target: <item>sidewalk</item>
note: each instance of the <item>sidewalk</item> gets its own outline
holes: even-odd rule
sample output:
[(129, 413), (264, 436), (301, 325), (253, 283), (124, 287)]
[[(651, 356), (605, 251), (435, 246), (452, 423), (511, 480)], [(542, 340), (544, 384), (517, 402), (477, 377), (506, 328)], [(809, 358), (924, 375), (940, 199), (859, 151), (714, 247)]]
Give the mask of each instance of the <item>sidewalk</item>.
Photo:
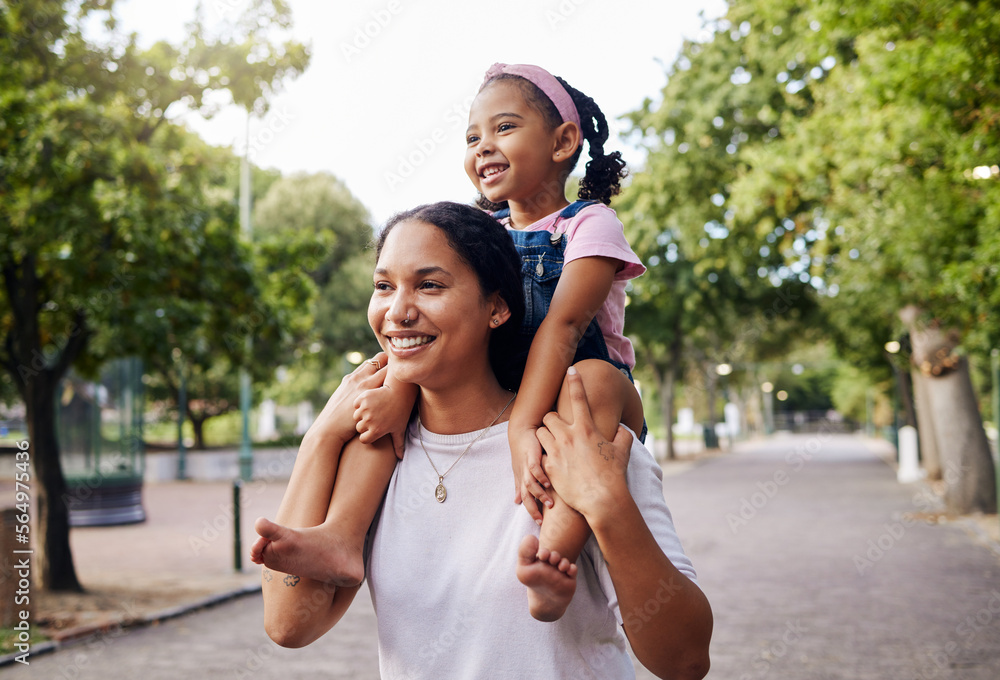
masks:
[(33, 612), (32, 625), (52, 642), (33, 646), (33, 654), (119, 627), (152, 624), (245, 593), (259, 591), (259, 568), (248, 561), (249, 546), (255, 536), (252, 525), (257, 516), (275, 514), (294, 460), (294, 450), (263, 450), (255, 452), (255, 480), (242, 485), (240, 501), (241, 571), (235, 569), (233, 480), (238, 476), (237, 451), (194, 452), (188, 454), (188, 471), (196, 480), (176, 482), (176, 453), (149, 453), (142, 499), (147, 521), (130, 525), (103, 527), (78, 527), (71, 530), (70, 540), (77, 576), (87, 592), (83, 594), (32, 594)]
[(998, 517), (950, 519), (939, 514), (938, 498), (924, 482), (906, 485), (897, 483), (890, 450), (885, 442), (835, 435), (791, 435), (739, 446), (734, 453), (708, 459), (682, 475), (665, 479), (665, 493), (682, 540), (698, 571), (699, 582), (712, 603), (715, 618), (710, 679), (737, 680), (776, 678), (795, 680), (996, 680), (1000, 675), (1000, 546), (979, 527), (993, 528)]
[[(927, 484), (898, 485), (885, 443), (844, 436), (804, 435), (741, 443), (732, 453), (710, 454), (665, 464), (664, 488), (682, 541), (693, 560), (715, 616), (710, 680), (786, 679), (791, 680), (994, 680), (1000, 676), (1000, 545), (969, 518), (949, 520), (936, 513), (936, 499)], [(314, 678), (320, 669), (335, 678), (376, 677), (375, 661), (357, 653), (358, 640), (371, 641), (374, 624), (365, 615), (322, 643), (299, 650), (280, 650), (262, 636), (260, 598), (241, 598), (237, 607), (228, 605), (146, 631), (147, 635), (115, 635), (115, 626), (160, 619), (257, 587), (257, 568), (247, 564), (239, 574), (232, 571), (232, 492), (229, 482), (149, 482), (144, 490), (148, 522), (132, 526), (72, 530), (72, 542), (79, 576), (92, 593), (77, 600), (41, 599), (34, 623), (48, 622), (60, 645), (104, 627), (113, 646), (84, 644), (39, 657), (42, 646), (32, 648), (34, 670), (57, 669), (83, 654), (87, 671), (78, 678), (119, 677), (128, 664), (149, 669), (147, 680), (177, 676), (172, 660), (182, 653), (187, 665), (226, 670), (200, 677), (233, 677), (232, 669), (246, 666), (248, 643), (261, 659), (256, 678)], [(273, 514), (284, 490), (285, 480), (250, 482), (243, 495), (244, 555), (256, 515)], [(982, 523), (992, 529), (998, 518), (992, 514)], [(330, 674), (335, 665), (350, 670)], [(640, 668), (637, 678), (653, 677)]]

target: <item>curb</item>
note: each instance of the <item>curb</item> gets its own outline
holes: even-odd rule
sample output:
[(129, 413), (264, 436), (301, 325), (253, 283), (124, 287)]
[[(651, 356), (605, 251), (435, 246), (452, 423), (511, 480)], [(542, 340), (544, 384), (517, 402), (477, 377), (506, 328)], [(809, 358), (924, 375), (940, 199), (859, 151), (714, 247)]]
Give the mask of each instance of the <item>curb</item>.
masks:
[(975, 536), (990, 550), (1000, 559), (1000, 544), (991, 537), (979, 524), (969, 517), (961, 517), (960, 522), (969, 532)]
[[(80, 626), (61, 632), (53, 639), (32, 646), (28, 654), (34, 656), (56, 651), (82, 642), (96, 635), (119, 629), (137, 629), (154, 625), (191, 613), (214, 606), (239, 597), (261, 592), (261, 584), (251, 584), (242, 587), (208, 596), (188, 604), (172, 607), (144, 616), (112, 623), (105, 623)], [(0, 657), (0, 667), (14, 664), (16, 658), (24, 654), (13, 652)]]

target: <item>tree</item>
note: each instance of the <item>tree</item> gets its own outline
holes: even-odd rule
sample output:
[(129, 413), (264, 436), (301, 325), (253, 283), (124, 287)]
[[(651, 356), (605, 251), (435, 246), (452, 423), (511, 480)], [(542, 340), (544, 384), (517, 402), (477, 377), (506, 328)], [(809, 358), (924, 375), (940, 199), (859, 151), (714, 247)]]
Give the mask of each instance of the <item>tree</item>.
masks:
[[(179, 49), (162, 42), (145, 51), (116, 30), (112, 0), (90, 0), (67, 7), (57, 0), (20, 0), (0, 4), (0, 272), (4, 289), (0, 301), (0, 364), (10, 375), (26, 407), (35, 478), (35, 510), (40, 540), (36, 545), (38, 587), (49, 590), (80, 590), (70, 551), (66, 490), (54, 427), (56, 387), (72, 365), (92, 375), (103, 360), (123, 353), (117, 328), (141, 328), (141, 310), (156, 309), (156, 301), (173, 293), (183, 299), (178, 269), (196, 259), (205, 239), (214, 237), (194, 165), (185, 162), (186, 149), (167, 113), (174, 105), (202, 109), (206, 92), (229, 89), (239, 101), (255, 97), (303, 69), (308, 59), (307, 51), (295, 42), (273, 47), (250, 30), (243, 40), (208, 39), (196, 24), (191, 39)], [(285, 3), (260, 1), (253, 4), (253, 18), (261, 31), (288, 22)], [(100, 44), (87, 40), (83, 28), (103, 18), (108, 38)], [(247, 259), (236, 254), (229, 266), (248, 268)]]
[(309, 255), (304, 263), (305, 272), (310, 276), (318, 291), (308, 307), (313, 323), (310, 332), (298, 346), (288, 348), (280, 360), (287, 369), (285, 382), (271, 389), (275, 395), (289, 402), (305, 400), (324, 403), (345, 372), (345, 353), (359, 351), (369, 355), (379, 350), (367, 320), (367, 308), (371, 293), (371, 273), (373, 253), (367, 250), (372, 240), (372, 231), (367, 210), (351, 193), (344, 183), (328, 173), (299, 174), (277, 181), (255, 205), (254, 224), (259, 235), (282, 242), (306, 242)]
[[(181, 144), (190, 149), (191, 170), (201, 182), (191, 190), (205, 195), (204, 228), (190, 247), (191, 259), (173, 268), (174, 286), (157, 299), (143, 298), (141, 307), (131, 312), (138, 324), (119, 340), (124, 350), (142, 357), (150, 369), (149, 393), (154, 398), (169, 398), (178, 405), (182, 379), (188, 395), (185, 416), (193, 425), (195, 448), (205, 449), (204, 427), (207, 420), (238, 408), (238, 368), (247, 367), (254, 385), (263, 386), (273, 381), (274, 369), (288, 348), (302, 344), (313, 322), (307, 310), (316, 288), (306, 274), (303, 264), (310, 261), (318, 244), (308, 240), (285, 240), (266, 236), (256, 241), (253, 248), (240, 240), (236, 207), (238, 159), (227, 149), (212, 149), (191, 134)], [(253, 337), (249, 347), (244, 338)]]
[[(946, 471), (947, 503), (954, 512), (996, 509), (993, 467), (963, 354), (985, 354), (1000, 338), (1000, 323), (991, 311), (998, 300), (998, 181), (983, 159), (996, 158), (1000, 70), (995, 47), (999, 3), (908, 2), (884, 0), (848, 7), (826, 2), (794, 3), (784, 0), (735, 2), (732, 12), (753, 13), (789, 36), (785, 52), (759, 42), (760, 56), (781, 64), (784, 55), (796, 53), (815, 104), (806, 115), (789, 119), (782, 140), (747, 151), (750, 169), (734, 187), (736, 208), (751, 216), (776, 206), (792, 217), (797, 237), (821, 226), (826, 257), (815, 263), (814, 274), (828, 283), (826, 305), (837, 331), (838, 350), (853, 361), (888, 372), (882, 345), (908, 331), (919, 364), (938, 351), (948, 365), (915, 372), (918, 397), (917, 418), (925, 447), (935, 443)], [(915, 309), (902, 324), (897, 314), (911, 306)], [(937, 335), (925, 333), (929, 327), (943, 330)], [(936, 345), (920, 347), (932, 335)]]
[(637, 336), (640, 351), (660, 387), (668, 438), (668, 455), (672, 455), (673, 384), (693, 358), (704, 376), (710, 427), (714, 427), (718, 384), (715, 367), (722, 363), (750, 365), (783, 349), (788, 331), (814, 309), (811, 279), (787, 265), (780, 247), (787, 229), (774, 214), (752, 221), (741, 220), (730, 204), (731, 187), (745, 167), (740, 154), (745, 145), (772, 141), (782, 112), (795, 106), (764, 74), (766, 66), (745, 57), (744, 44), (752, 33), (753, 23), (725, 18), (711, 25), (713, 38), (708, 42), (688, 42), (670, 71), (659, 103), (648, 101), (628, 118), (648, 152), (646, 167), (634, 175), (620, 210), (635, 248), (648, 265), (648, 274), (634, 282), (628, 314), (630, 332)]

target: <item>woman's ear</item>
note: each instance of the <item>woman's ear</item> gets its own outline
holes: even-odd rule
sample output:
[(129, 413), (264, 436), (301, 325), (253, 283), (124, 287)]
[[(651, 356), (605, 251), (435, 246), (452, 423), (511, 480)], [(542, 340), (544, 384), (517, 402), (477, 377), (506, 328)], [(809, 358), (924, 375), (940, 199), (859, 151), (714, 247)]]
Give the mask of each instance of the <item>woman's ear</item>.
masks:
[(581, 144), (581, 132), (579, 126), (572, 122), (564, 122), (555, 129), (554, 134), (555, 145), (553, 149), (553, 162), (561, 162), (571, 159), (573, 155)]
[(491, 328), (496, 328), (500, 326), (510, 318), (511, 314), (510, 310), (505, 300), (501, 297), (499, 293), (494, 293), (491, 303), (491, 311), (489, 324)]

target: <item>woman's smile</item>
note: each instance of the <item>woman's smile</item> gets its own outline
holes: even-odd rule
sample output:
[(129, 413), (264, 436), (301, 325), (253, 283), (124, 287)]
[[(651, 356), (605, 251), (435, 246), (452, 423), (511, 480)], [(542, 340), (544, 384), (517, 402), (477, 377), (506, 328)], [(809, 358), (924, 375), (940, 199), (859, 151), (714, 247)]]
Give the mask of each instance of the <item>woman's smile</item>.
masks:
[(403, 350), (426, 344), (434, 340), (434, 336), (420, 335), (422, 336), (410, 337), (406, 337), (390, 336), (389, 339), (390, 344), (393, 349)]

